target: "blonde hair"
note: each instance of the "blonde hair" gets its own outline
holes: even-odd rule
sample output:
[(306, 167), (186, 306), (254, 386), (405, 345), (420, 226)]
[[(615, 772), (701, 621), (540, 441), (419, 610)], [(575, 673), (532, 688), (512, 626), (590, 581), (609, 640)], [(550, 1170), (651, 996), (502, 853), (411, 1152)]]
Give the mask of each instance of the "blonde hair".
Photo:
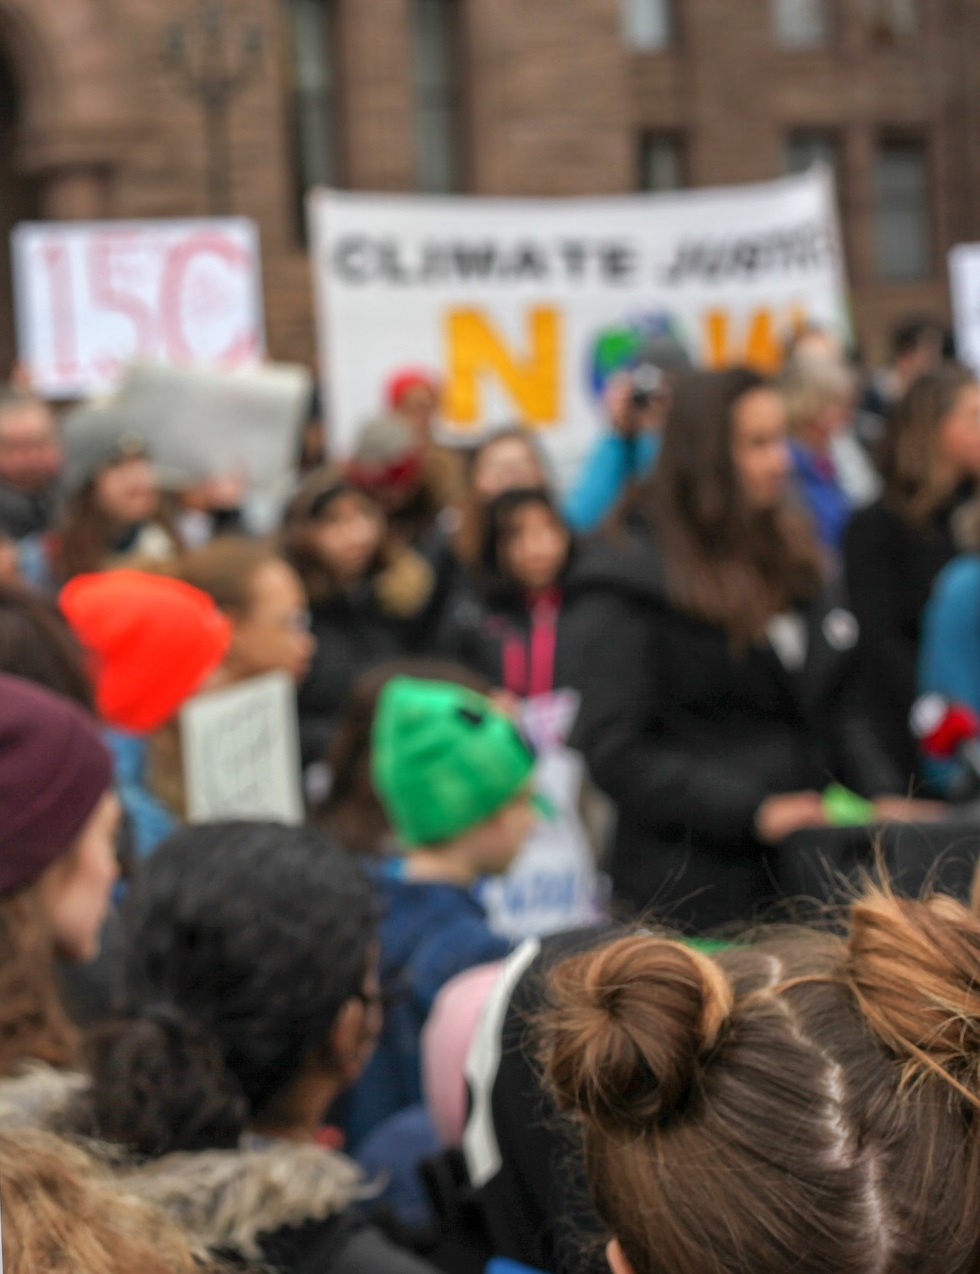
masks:
[(550, 1005), (542, 1024), (546, 1076), (560, 1109), (575, 1113), (582, 1127), (587, 1173), (598, 1213), (619, 1241), (636, 1274), (774, 1274), (792, 1268), (800, 1274), (892, 1274), (914, 1268), (922, 1274), (966, 1274), (980, 1263), (980, 920), (952, 897), (904, 900), (886, 888), (871, 888), (853, 905), (846, 939), (802, 930), (706, 957), (679, 943), (640, 933), (563, 962), (550, 975)]
[(77, 1146), (47, 1133), (36, 1131), (0, 1132), (0, 1189), (2, 1193), (2, 1231), (4, 1264), (9, 1274), (200, 1274), (218, 1269), (194, 1248), (182, 1230), (159, 1209), (124, 1192), (115, 1182), (108, 1167)]
[(778, 383), (785, 401), (790, 432), (795, 436), (811, 421), (828, 407), (853, 400), (856, 388), (855, 376), (846, 365), (829, 357), (809, 356), (802, 354), (788, 361)]

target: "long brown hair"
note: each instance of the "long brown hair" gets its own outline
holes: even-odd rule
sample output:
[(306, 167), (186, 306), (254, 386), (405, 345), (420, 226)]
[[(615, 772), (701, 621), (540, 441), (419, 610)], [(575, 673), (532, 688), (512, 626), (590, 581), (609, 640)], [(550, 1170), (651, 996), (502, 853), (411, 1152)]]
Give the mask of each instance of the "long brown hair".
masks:
[(63, 1274), (70, 1269), (85, 1274), (204, 1274), (206, 1269), (216, 1274), (218, 1268), (197, 1251), (176, 1221), (158, 1208), (131, 1195), (114, 1178), (109, 1166), (78, 1146), (43, 1131), (0, 1132), (0, 1178), (3, 1188), (3, 1257), (10, 1274)]
[(35, 682), (79, 703), (90, 711), (95, 711), (95, 694), (92, 680), (88, 672), (85, 653), (67, 622), (51, 600), (24, 584), (0, 582), (0, 671)]
[[(104, 570), (113, 553), (115, 545), (128, 528), (105, 513), (98, 505), (94, 480), (70, 500), (65, 509), (59, 529), (52, 536), (54, 577), (60, 585), (79, 575)], [(161, 501), (152, 519), (172, 540), (176, 549), (180, 548), (180, 539), (175, 523)]]
[(640, 933), (564, 962), (550, 975), (550, 1006), (542, 1025), (547, 1077), (560, 1107), (578, 1116), (584, 1137), (587, 1174), (598, 1212), (638, 1274), (700, 1274), (707, 1269), (743, 1274), (826, 1274), (955, 1273), (977, 1270), (980, 1250), (980, 921), (953, 898), (900, 899), (886, 888), (870, 888), (853, 907), (847, 938), (804, 931), (705, 956), (675, 942)]
[(80, 1039), (65, 1010), (58, 981), (55, 949), (42, 918), (36, 887), (29, 886), (12, 894), (0, 896), (0, 1077), (14, 1074), (26, 1061), (38, 1061), (59, 1069), (70, 1069), (79, 1062)]
[(805, 516), (786, 502), (771, 510), (754, 511), (742, 495), (733, 457), (733, 414), (739, 400), (751, 392), (769, 387), (769, 382), (749, 369), (737, 368), (719, 372), (699, 372), (682, 377), (676, 382), (656, 474), (640, 483), (619, 511), (619, 521), (640, 520), (655, 534), (663, 557), (669, 599), (681, 611), (726, 630), (737, 647), (762, 637), (768, 621), (776, 614), (815, 595), (824, 575), (818, 543)]
[(943, 477), (936, 445), (937, 436), (944, 421), (955, 408), (960, 394), (967, 387), (976, 384), (976, 377), (971, 371), (957, 364), (948, 363), (917, 378), (909, 387), (890, 414), (881, 451), (880, 464), (885, 481), (885, 498), (887, 505), (913, 528), (926, 529), (934, 515), (953, 494)]

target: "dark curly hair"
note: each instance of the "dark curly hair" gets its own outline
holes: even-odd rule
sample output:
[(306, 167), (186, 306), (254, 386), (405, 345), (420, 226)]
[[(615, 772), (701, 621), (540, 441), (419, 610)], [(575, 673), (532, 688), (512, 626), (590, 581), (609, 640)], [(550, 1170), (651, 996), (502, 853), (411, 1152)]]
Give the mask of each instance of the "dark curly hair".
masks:
[(94, 1034), (89, 1052), (94, 1084), (75, 1121), (83, 1130), (152, 1157), (173, 1151), (233, 1146), (252, 1119), (272, 1110), (293, 1084), (312, 1055), (324, 1048), (338, 1011), (362, 988), (375, 927), (371, 889), (354, 861), (318, 831), (267, 823), (224, 823), (185, 829), (159, 848), (145, 864), (124, 905), (126, 1014)]

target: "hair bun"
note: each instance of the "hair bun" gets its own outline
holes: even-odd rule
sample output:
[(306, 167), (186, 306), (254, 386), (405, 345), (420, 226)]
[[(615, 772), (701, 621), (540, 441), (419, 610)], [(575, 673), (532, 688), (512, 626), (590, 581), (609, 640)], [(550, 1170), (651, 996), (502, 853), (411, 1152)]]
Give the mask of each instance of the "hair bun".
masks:
[[(955, 898), (937, 894), (926, 900), (902, 899), (887, 891), (873, 890), (853, 906), (845, 977), (870, 1026), (887, 1047), (909, 1063), (912, 1069), (940, 1072), (968, 1099), (980, 1105), (977, 1076), (980, 1059), (980, 922)], [(971, 1075), (968, 1087), (957, 1077)]]
[(545, 1023), (545, 1051), (548, 1079), (561, 1109), (577, 1111), (612, 1135), (636, 1135), (677, 1105), (689, 1090), (700, 1059), (716, 1042), (731, 1011), (734, 993), (724, 972), (711, 958), (677, 943), (638, 934), (562, 962), (550, 974), (551, 1008)]

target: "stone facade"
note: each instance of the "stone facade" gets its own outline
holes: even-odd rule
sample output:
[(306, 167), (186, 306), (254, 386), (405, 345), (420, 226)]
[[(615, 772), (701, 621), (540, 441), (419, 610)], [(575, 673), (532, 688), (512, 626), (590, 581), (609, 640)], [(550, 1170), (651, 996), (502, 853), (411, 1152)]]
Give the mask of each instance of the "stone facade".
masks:
[[(693, 186), (765, 178), (781, 172), (787, 131), (806, 128), (832, 132), (840, 148), (842, 205), (857, 326), (869, 353), (879, 356), (890, 324), (907, 311), (946, 312), (945, 254), (951, 243), (980, 237), (980, 70), (970, 52), (980, 46), (980, 7), (968, 0), (920, 0), (920, 30), (914, 39), (886, 41), (868, 18), (877, 0), (838, 0), (833, 42), (822, 51), (792, 52), (779, 48), (771, 32), (768, 0), (678, 0), (678, 39), (669, 51), (642, 55), (628, 48), (621, 35), (618, 0), (459, 0), (464, 186), (473, 192), (508, 194), (611, 193), (635, 188), (642, 131), (669, 131), (683, 141), (687, 179)], [(167, 57), (167, 28), (194, 15), (197, 0), (0, 0), (0, 233), (22, 215), (67, 218), (199, 215), (208, 211), (207, 153), (200, 106), (185, 94)], [(275, 357), (313, 360), (310, 281), (296, 203), (286, 76), (285, 4), (272, 0), (225, 0), (231, 16), (261, 22), (266, 33), (263, 61), (230, 110), (233, 211), (257, 219), (262, 233), (269, 343)], [(331, 27), (337, 63), (336, 113), (341, 183), (359, 189), (412, 190), (416, 169), (410, 0), (332, 0)], [(915, 138), (926, 145), (931, 177), (932, 276), (914, 284), (884, 284), (874, 278), (873, 158), (881, 136)], [(0, 268), (0, 357), (6, 364), (13, 350), (6, 259)]]

